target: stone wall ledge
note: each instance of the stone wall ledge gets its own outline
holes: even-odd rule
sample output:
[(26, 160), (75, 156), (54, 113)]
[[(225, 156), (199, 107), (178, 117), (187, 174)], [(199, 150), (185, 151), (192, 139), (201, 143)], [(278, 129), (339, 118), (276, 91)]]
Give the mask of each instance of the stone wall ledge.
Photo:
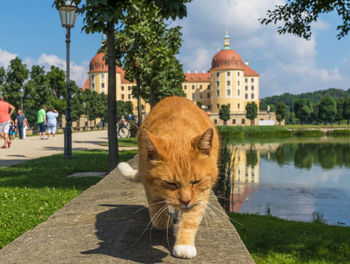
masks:
[[(254, 262), (235, 229), (213, 195), (211, 197), (210, 203), (217, 208), (214, 215), (210, 210), (206, 212), (206, 219), (202, 222), (196, 238), (198, 256), (190, 260), (178, 259), (170, 255), (168, 242), (172, 247), (173, 241), (171, 234), (167, 242), (166, 231), (158, 231), (149, 227), (143, 232), (150, 221), (144, 191), (142, 185), (133, 183), (124, 179), (117, 171), (113, 171), (99, 182), (71, 201), (51, 216), (44, 222), (19, 237), (0, 251), (0, 263), (56, 263), (104, 263), (214, 263), (254, 264)], [(136, 157), (128, 162), (135, 168), (137, 162)]]

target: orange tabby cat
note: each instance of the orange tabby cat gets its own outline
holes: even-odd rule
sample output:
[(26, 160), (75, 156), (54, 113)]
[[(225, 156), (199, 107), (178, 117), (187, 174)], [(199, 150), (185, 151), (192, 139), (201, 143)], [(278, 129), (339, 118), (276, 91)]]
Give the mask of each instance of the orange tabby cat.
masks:
[(186, 99), (174, 96), (163, 99), (154, 107), (140, 128), (137, 138), (139, 151), (139, 172), (135, 171), (126, 163), (121, 163), (117, 166), (123, 175), (143, 183), (147, 196), (152, 223), (156, 228), (163, 229), (168, 228), (170, 221), (168, 215), (171, 208), (175, 208), (179, 214), (175, 232), (176, 241), (172, 255), (183, 258), (191, 258), (197, 255), (194, 241), (197, 229), (200, 223), (209, 198), (211, 187), (215, 184), (218, 172), (217, 165), (219, 141), (215, 127), (205, 112), (192, 102)]

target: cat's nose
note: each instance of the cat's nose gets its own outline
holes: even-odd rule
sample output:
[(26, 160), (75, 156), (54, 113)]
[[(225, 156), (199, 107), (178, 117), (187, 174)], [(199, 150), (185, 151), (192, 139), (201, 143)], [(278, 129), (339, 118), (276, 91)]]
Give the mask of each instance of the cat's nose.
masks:
[(180, 202), (181, 203), (185, 205), (185, 206), (189, 206), (188, 205), (191, 201), (191, 199), (187, 199), (185, 200), (181, 199)]

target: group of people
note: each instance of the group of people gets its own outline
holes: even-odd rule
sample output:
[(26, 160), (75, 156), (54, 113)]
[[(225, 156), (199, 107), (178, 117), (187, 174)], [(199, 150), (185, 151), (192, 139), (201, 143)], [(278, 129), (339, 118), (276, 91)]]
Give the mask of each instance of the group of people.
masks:
[[(16, 108), (9, 103), (4, 101), (3, 95), (0, 95), (0, 137), (2, 137), (4, 141), (2, 148), (10, 148), (11, 144), (14, 139), (17, 131), (20, 140), (26, 138), (26, 129), (31, 127), (30, 126), (25, 116), (20, 109), (18, 110), (14, 123), (11, 117)], [(40, 139), (49, 139), (50, 135), (54, 140), (55, 138), (57, 123), (57, 118), (60, 114), (53, 108), (46, 112), (47, 109), (46, 106), (42, 106), (38, 113), (37, 118), (37, 122), (39, 127), (39, 131)], [(48, 136), (46, 138), (46, 127)]]
[[(57, 118), (59, 114), (56, 109), (51, 108), (46, 113), (47, 107), (43, 105), (39, 111), (38, 112), (37, 120), (39, 127), (39, 133), (40, 139), (49, 139), (51, 135), (54, 140), (55, 138), (56, 131), (57, 125)], [(45, 132), (46, 134), (46, 127), (48, 136), (46, 137)]]

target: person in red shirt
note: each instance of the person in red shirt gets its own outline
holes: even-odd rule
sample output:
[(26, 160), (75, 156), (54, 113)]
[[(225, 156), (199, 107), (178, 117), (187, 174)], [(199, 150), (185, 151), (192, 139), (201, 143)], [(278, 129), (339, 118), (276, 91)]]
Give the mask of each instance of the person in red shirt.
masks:
[(3, 144), (2, 148), (9, 148), (11, 144), (11, 142), (12, 141), (8, 140), (8, 134), (11, 123), (11, 116), (15, 109), (16, 108), (7, 102), (5, 102), (2, 95), (0, 95), (0, 138), (1, 136), (4, 140), (4, 146)]

